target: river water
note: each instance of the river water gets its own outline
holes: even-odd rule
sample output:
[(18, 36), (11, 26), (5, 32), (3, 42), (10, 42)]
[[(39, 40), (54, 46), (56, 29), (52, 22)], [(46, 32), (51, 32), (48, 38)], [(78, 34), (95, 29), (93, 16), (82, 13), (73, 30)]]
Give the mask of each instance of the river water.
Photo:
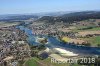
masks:
[[(63, 49), (71, 51), (75, 53), (84, 54), (88, 54), (93, 55), (91, 54), (96, 55), (100, 55), (100, 48), (98, 47), (90, 47), (82, 46), (78, 46), (74, 44), (66, 44), (62, 42), (60, 42), (60, 41), (55, 38), (57, 37), (51, 37), (53, 36), (47, 37), (49, 36), (42, 36), (48, 38), (48, 44), (46, 44), (46, 48), (47, 47), (51, 49), (56, 48), (63, 48)], [(17, 26), (15, 27), (25, 32), (28, 37), (27, 39), (28, 43), (35, 46), (41, 44), (37, 42), (36, 41), (36, 37), (39, 37), (35, 35), (31, 32), (33, 31), (31, 30), (26, 27), (22, 25), (21, 26)]]

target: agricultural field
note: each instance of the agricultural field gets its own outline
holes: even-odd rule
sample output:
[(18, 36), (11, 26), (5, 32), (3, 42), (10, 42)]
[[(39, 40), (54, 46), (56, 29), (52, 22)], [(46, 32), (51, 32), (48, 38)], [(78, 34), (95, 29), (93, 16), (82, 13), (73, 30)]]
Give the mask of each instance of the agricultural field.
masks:
[(29, 59), (25, 64), (25, 66), (38, 66), (38, 63), (33, 59)]
[(51, 63), (51, 58), (47, 58), (43, 60), (41, 60), (38, 58), (34, 57), (34, 58), (27, 61), (25, 65), (26, 66), (38, 66), (39, 64), (43, 66), (69, 66), (71, 64), (65, 63), (60, 63), (62, 64), (55, 63)]
[(92, 46), (96, 46), (100, 45), (100, 36), (96, 36), (96, 37), (85, 38), (81, 38), (84, 40), (90, 42)]
[(7, 27), (15, 25), (16, 25), (20, 24), (17, 22), (13, 22), (9, 23), (5, 22), (0, 22), (0, 27)]

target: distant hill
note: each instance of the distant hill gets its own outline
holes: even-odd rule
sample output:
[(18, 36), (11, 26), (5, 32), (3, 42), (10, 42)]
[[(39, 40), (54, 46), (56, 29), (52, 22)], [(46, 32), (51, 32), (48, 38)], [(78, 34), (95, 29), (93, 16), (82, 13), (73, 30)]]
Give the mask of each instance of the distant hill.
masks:
[[(62, 22), (60, 21), (65, 22), (71, 22), (84, 20), (91, 19), (100, 19), (100, 11), (82, 11), (84, 12), (79, 12), (69, 13), (59, 16), (45, 16), (41, 17), (38, 21), (42, 21), (51, 22)], [(59, 13), (58, 12), (58, 14), (59, 14)]]
[(0, 19), (1, 21), (6, 20), (4, 21), (11, 20), (26, 20), (31, 18), (35, 19), (45, 16), (58, 16), (63, 15), (67, 13), (71, 13), (72, 11), (65, 12), (61, 11), (63, 12), (48, 12), (36, 13), (23, 14), (10, 14), (0, 15)]
[(44, 21), (53, 23), (54, 22), (66, 22), (71, 23), (71, 22), (84, 20), (91, 19), (100, 19), (100, 11), (89, 11), (77, 12), (73, 12), (69, 11), (71, 12), (58, 12), (44, 13), (28, 14), (22, 15), (24, 14), (12, 14), (8, 15), (10, 14), (6, 15), (0, 15), (0, 21), (8, 21), (6, 22), (10, 21), (8, 22), (16, 20), (18, 21), (19, 19), (19, 21), (22, 20), (35, 19), (39, 19), (36, 21)]
[(46, 12), (36, 13), (33, 15), (41, 16), (39, 17), (46, 16), (59, 16), (70, 13), (73, 13), (73, 11), (60, 11), (58, 12)]
[(1, 15), (0, 17), (0, 21), (4, 21), (15, 20), (27, 20), (31, 18), (36, 19), (38, 18), (38, 16), (32, 15)]

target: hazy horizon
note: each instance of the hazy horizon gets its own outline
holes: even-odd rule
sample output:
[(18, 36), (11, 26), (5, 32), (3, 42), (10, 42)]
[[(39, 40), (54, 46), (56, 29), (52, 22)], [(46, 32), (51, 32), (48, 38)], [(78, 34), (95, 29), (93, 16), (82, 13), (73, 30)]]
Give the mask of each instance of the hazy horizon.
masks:
[(41, 13), (48, 12), (46, 13), (53, 12), (58, 12), (63, 11), (61, 12), (66, 11), (66, 12), (69, 11), (94, 11), (98, 10), (96, 11), (100, 10), (99, 6), (100, 8), (100, 0), (76, 0), (78, 1), (74, 0), (0, 0), (0, 15), (5, 14), (24, 14), (37, 13)]

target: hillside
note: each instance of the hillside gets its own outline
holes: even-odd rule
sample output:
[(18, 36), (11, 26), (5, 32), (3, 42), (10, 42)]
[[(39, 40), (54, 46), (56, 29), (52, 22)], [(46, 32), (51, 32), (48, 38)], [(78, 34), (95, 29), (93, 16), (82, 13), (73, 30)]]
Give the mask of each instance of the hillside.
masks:
[(66, 14), (59, 16), (45, 16), (41, 17), (38, 21), (42, 21), (51, 22), (66, 22), (71, 23), (71, 22), (84, 20), (91, 19), (100, 19), (100, 12), (98, 11), (85, 11), (83, 12), (77, 12)]

